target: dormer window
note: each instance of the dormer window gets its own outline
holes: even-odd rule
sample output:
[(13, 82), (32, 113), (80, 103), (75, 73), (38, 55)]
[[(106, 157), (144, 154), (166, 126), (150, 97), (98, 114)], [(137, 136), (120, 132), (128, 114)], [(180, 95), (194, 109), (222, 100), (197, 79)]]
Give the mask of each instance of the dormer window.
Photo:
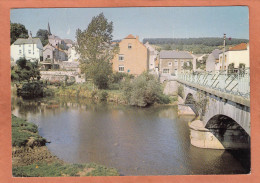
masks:
[(132, 44), (130, 42), (128, 45), (128, 49), (132, 49)]

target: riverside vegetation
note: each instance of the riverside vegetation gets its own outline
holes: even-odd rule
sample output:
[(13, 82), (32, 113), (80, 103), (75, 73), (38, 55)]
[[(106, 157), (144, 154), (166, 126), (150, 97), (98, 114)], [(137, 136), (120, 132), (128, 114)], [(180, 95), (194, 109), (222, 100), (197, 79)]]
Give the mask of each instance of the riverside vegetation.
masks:
[(68, 176), (118, 176), (119, 174), (117, 170), (113, 168), (108, 168), (94, 163), (82, 164), (71, 164), (64, 162), (51, 154), (46, 146), (47, 140), (39, 135), (37, 126), (13, 115), (12, 116), (12, 170), (13, 176), (18, 177), (45, 177)]

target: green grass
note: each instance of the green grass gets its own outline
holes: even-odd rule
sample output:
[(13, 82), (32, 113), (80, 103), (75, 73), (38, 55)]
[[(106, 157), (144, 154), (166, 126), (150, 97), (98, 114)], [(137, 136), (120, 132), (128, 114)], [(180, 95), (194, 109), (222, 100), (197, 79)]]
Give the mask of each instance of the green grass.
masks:
[(34, 124), (26, 121), (13, 115), (12, 116), (12, 146), (19, 146), (17, 147), (25, 146), (29, 139), (29, 138), (33, 138), (37, 145), (38, 144), (43, 144), (43, 146), (46, 142), (46, 139), (42, 138), (38, 133), (38, 127)]
[(50, 164), (44, 163), (40, 163), (36, 164), (32, 164), (27, 166), (16, 167), (13, 167), (12, 172), (13, 172), (13, 176), (18, 177), (49, 177), (70, 176), (119, 176), (119, 174), (117, 170), (113, 168), (108, 168), (101, 165), (93, 164), (95, 163), (87, 164), (68, 164), (54, 163)]

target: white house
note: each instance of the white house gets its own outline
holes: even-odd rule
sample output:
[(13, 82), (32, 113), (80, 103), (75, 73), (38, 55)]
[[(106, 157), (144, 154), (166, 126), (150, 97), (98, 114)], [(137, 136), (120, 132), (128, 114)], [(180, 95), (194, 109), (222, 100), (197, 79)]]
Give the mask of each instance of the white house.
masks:
[(20, 38), (15, 41), (11, 46), (11, 58), (14, 62), (18, 60), (20, 58), (26, 58), (27, 60), (36, 61), (36, 60), (41, 61), (43, 60), (43, 46), (40, 39), (39, 38), (35, 38), (29, 37), (28, 39)]
[(146, 48), (147, 48), (149, 52), (148, 51), (149, 57), (149, 67), (148, 65), (149, 71), (153, 72), (151, 71), (155, 71), (156, 65), (156, 63), (155, 63), (157, 59), (158, 53), (158, 52), (154, 47), (149, 44), (149, 42), (147, 42), (144, 44)]
[(249, 67), (249, 62), (250, 64), (249, 57), (249, 44), (247, 43), (242, 43), (240, 44), (230, 48), (229, 50), (225, 51), (224, 56), (224, 64), (222, 63), (223, 59), (223, 52), (219, 54), (219, 61), (215, 66), (215, 70), (222, 70), (223, 66), (225, 71), (226, 69), (227, 71), (229, 64), (230, 64), (234, 63), (234, 68), (239, 68), (239, 64), (245, 64), (245, 67)]
[(69, 48), (68, 51), (68, 61), (72, 62), (73, 61), (78, 61), (80, 56), (76, 51), (75, 46), (73, 46)]

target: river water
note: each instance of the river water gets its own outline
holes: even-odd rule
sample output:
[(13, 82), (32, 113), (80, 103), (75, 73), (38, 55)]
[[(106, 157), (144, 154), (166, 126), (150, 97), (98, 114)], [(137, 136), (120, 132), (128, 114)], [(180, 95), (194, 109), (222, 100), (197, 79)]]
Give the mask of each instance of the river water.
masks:
[(155, 106), (147, 108), (138, 108), (134, 107), (100, 103), (96, 104), (86, 101), (86, 99), (57, 99), (51, 98), (39, 100), (24, 100), (13, 96), (12, 101), (12, 113), (38, 125), (39, 129), (39, 134), (52, 142), (47, 145), (52, 153), (67, 162), (74, 163), (87, 163), (92, 162), (110, 167), (118, 169), (121, 175), (177, 175), (200, 174), (242, 174), (250, 172), (250, 152), (217, 150), (203, 149), (195, 147), (190, 144), (188, 123), (193, 117), (178, 117), (176, 106)]

